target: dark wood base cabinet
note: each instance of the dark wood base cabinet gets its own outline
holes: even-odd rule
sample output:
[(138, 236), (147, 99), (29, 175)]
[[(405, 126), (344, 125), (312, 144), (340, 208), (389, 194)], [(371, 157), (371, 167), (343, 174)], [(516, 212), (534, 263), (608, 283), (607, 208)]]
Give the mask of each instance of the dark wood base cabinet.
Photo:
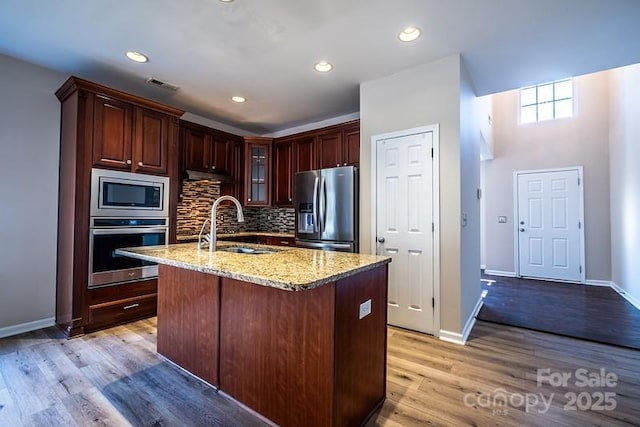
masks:
[[(387, 266), (378, 267), (308, 291), (287, 291), (183, 269), (161, 265), (158, 286), (158, 352), (277, 424), (283, 426), (355, 426), (363, 424), (384, 401), (386, 388), (386, 334)], [(360, 319), (360, 306), (371, 299), (371, 312)]]

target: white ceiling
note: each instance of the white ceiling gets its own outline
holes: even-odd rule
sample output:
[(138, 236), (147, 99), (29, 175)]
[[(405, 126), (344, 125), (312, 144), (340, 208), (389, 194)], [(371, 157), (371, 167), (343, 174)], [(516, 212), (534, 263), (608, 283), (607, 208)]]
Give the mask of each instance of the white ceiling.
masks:
[[(461, 53), (479, 96), (532, 84), (640, 62), (640, 0), (236, 0), (230, 4), (214, 0), (1, 0), (0, 5), (0, 53), (88, 79), (182, 108), (192, 113), (260, 134), (359, 111), (359, 84), (456, 53)], [(402, 43), (396, 39), (398, 31), (409, 24), (423, 29), (423, 36), (414, 43)], [(147, 64), (132, 63), (123, 56), (126, 50), (139, 50), (151, 58)], [(151, 76), (180, 87), (177, 93), (154, 87), (144, 81)], [(313, 70), (313, 64), (324, 58), (336, 66), (330, 74), (319, 74)], [(228, 98), (237, 93), (248, 97), (246, 104), (235, 104)]]

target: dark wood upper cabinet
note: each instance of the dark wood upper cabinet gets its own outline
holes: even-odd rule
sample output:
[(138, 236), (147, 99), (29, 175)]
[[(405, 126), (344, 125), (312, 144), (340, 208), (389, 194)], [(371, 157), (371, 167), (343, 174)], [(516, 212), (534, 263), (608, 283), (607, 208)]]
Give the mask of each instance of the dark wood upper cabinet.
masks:
[(344, 166), (359, 166), (360, 146), (360, 131), (359, 126), (351, 127), (343, 130), (342, 143), (343, 141), (342, 164)]
[(184, 169), (226, 175), (233, 175), (234, 169), (233, 159), (234, 149), (234, 136), (220, 131), (193, 123), (184, 121), (180, 121), (184, 148)]
[(347, 125), (343, 127), (318, 135), (317, 151), (319, 160), (318, 165), (319, 168), (329, 168), (341, 166), (359, 166), (360, 134), (359, 123)]
[(133, 155), (134, 171), (139, 172), (159, 174), (166, 174), (168, 169), (168, 146), (171, 135), (170, 131), (172, 118), (164, 114), (144, 108), (135, 107), (135, 130)]
[(233, 148), (232, 141), (227, 138), (222, 134), (213, 134), (211, 142), (211, 172), (213, 173), (231, 175), (232, 169), (232, 162)]
[(262, 207), (271, 205), (271, 160), (272, 138), (258, 137), (245, 137), (245, 150), (244, 154), (245, 158), (244, 171), (245, 178), (244, 185), (244, 196), (242, 202), (245, 206), (260, 206)]
[[(234, 136), (229, 142), (231, 157), (231, 165), (230, 174), (233, 182), (228, 183), (223, 183), (221, 186), (221, 195), (230, 195), (241, 201), (244, 196), (244, 170), (243, 172), (244, 164), (243, 149), (244, 142), (243, 138)], [(226, 203), (231, 205), (231, 202)]]
[(294, 159), (293, 171), (294, 173), (316, 169), (315, 153), (316, 141), (316, 136), (306, 136), (295, 140), (293, 145)]
[(342, 131), (338, 129), (330, 132), (318, 135), (317, 139), (318, 143), (317, 144), (319, 164), (318, 165), (319, 169), (336, 167), (342, 165), (342, 153), (343, 149), (342, 144)]
[(359, 120), (279, 138), (274, 141), (274, 158), (273, 162), (274, 170), (273, 174), (274, 178), (273, 197), (275, 207), (293, 207), (293, 195), (295, 191), (295, 174), (304, 171), (341, 166), (359, 166), (360, 135)]
[(293, 171), (293, 157), (294, 145), (292, 141), (283, 141), (274, 145), (274, 205), (281, 207), (286, 207), (293, 206), (293, 181), (292, 177)]
[(93, 166), (100, 166), (112, 169), (130, 170), (132, 163), (131, 151), (132, 147), (133, 108), (131, 104), (107, 97), (96, 95), (94, 99), (93, 132)]
[(161, 112), (136, 106), (128, 102), (97, 94), (94, 98), (93, 133), (93, 166), (163, 175), (168, 175), (168, 146), (171, 139), (175, 137), (173, 117)]
[(208, 172), (210, 167), (210, 154), (211, 148), (210, 135), (206, 132), (194, 129), (185, 126), (182, 130), (184, 149), (184, 169), (204, 172)]

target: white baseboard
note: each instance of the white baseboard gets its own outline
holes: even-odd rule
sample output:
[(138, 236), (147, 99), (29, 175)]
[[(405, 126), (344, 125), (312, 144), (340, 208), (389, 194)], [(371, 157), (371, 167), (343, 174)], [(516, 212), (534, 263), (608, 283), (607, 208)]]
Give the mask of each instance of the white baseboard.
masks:
[(630, 303), (635, 306), (636, 309), (640, 310), (640, 300), (636, 298), (630, 294), (613, 282), (610, 282), (610, 285), (612, 289), (613, 289)]
[(461, 333), (459, 333), (443, 330), (439, 330), (439, 339), (456, 344), (463, 345), (465, 344), (476, 322), (476, 317), (480, 310), (483, 304), (482, 296), (477, 302)]
[(587, 279), (585, 282), (586, 285), (595, 286), (601, 286), (608, 287), (612, 287), (612, 283), (611, 281), (597, 280), (591, 280)]
[(456, 344), (463, 345), (465, 344), (462, 334), (448, 331), (440, 329), (439, 334), (439, 338), (440, 340)]
[(48, 327), (55, 325), (55, 317), (43, 319), (38, 320), (10, 326), (0, 328), (0, 338), (3, 338)]
[(484, 274), (487, 275), (492, 275), (506, 277), (516, 277), (516, 273), (514, 272), (505, 271), (493, 270), (486, 270), (485, 268)]

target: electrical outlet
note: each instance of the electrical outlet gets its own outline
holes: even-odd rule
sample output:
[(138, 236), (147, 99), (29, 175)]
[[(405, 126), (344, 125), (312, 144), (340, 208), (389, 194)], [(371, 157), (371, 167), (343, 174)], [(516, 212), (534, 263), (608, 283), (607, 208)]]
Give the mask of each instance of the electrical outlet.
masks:
[(368, 300), (360, 304), (359, 309), (359, 319), (362, 319), (371, 313), (371, 299)]
[(499, 216), (498, 219), (498, 223), (507, 223), (507, 217), (505, 216)]

